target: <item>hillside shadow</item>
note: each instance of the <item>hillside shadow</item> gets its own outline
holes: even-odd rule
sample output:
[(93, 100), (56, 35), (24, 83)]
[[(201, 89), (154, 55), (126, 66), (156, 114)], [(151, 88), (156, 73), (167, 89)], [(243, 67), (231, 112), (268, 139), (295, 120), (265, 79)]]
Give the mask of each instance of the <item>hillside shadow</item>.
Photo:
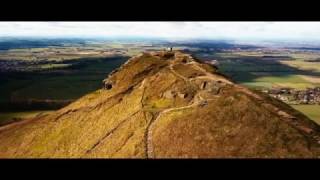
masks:
[[(320, 80), (320, 72), (316, 70), (304, 70), (297, 67), (290, 66), (286, 64), (281, 63), (279, 59), (273, 58), (275, 59), (265, 59), (258, 57), (243, 56), (229, 57), (225, 57), (214, 54), (214, 59), (218, 61), (218, 65), (219, 71), (227, 75), (229, 78), (238, 83), (249, 82), (256, 82), (257, 78), (270, 77), (274, 77), (286, 79), (293, 75), (302, 75), (318, 77)], [(309, 81), (305, 79), (302, 80), (306, 83), (315, 84), (320, 84), (320, 83), (316, 82)], [(191, 53), (196, 56), (199, 55), (198, 52)], [(287, 61), (295, 61), (291, 60), (287, 59)], [(292, 78), (290, 83), (294, 83), (292, 80)], [(207, 58), (210, 59), (210, 57)]]
[(127, 61), (128, 57), (117, 57), (115, 58), (86, 58), (74, 60), (75, 61), (68, 60), (68, 63), (72, 63), (75, 65), (63, 69), (31, 72), (0, 72), (0, 113), (4, 111), (14, 111), (37, 110), (53, 110), (61, 108), (70, 103), (70, 101), (77, 99), (86, 94), (94, 91), (102, 87), (102, 80), (111, 72)]

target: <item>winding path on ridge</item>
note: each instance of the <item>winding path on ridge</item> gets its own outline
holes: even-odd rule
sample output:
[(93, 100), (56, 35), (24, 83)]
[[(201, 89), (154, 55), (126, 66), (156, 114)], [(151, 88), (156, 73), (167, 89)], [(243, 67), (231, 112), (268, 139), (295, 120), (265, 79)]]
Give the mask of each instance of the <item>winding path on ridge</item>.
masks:
[[(147, 158), (155, 158), (154, 151), (154, 147), (152, 141), (153, 131), (154, 125), (155, 127), (156, 122), (158, 122), (164, 114), (175, 111), (177, 111), (190, 108), (206, 103), (211, 100), (215, 100), (213, 99), (205, 99), (200, 95), (202, 94), (198, 93), (193, 100), (194, 100), (193, 103), (186, 106), (181, 107), (177, 107), (166, 109), (160, 112), (156, 119), (151, 122), (149, 128), (147, 128)], [(173, 68), (173, 64), (170, 64), (169, 67), (170, 70), (173, 74), (182, 79), (189, 84), (193, 84), (191, 82), (191, 79), (189, 79), (176, 72)], [(217, 81), (217, 78), (215, 77), (208, 76), (209, 73), (205, 71), (205, 70), (201, 68), (206, 74), (207, 75), (206, 78)], [(196, 98), (197, 95), (200, 98)], [(200, 77), (203, 78), (203, 77), (204, 76)]]

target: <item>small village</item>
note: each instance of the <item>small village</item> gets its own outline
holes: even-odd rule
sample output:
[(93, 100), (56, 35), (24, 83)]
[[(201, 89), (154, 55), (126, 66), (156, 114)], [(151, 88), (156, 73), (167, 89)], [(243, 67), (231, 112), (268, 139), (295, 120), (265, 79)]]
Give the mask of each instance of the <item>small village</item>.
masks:
[(275, 88), (268, 90), (264, 90), (264, 92), (275, 98), (280, 100), (288, 104), (294, 104), (292, 105), (303, 104), (316, 104), (320, 105), (320, 87), (317, 87), (313, 88), (308, 88), (304, 90), (298, 90), (291, 88)]

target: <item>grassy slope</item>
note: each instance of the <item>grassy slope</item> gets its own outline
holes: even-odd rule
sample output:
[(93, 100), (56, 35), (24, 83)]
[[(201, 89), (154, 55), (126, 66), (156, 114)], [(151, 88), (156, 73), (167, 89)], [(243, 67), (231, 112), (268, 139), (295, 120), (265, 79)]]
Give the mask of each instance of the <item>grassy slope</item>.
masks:
[[(319, 54), (297, 53), (292, 53), (288, 54), (295, 60), (278, 60), (283, 66), (279, 65), (273, 66), (268, 62), (262, 60), (263, 54), (255, 52), (236, 52), (234, 53), (216, 53), (212, 59), (218, 58), (216, 59), (223, 60), (220, 65), (220, 69), (228, 74), (233, 77), (234, 80), (241, 84), (251, 88), (261, 88), (284, 87), (288, 87), (298, 89), (305, 89), (309, 87), (319, 87), (320, 77), (316, 75), (310, 76), (313, 77), (308, 79), (309, 75), (304, 75), (307, 77), (305, 78), (300, 75), (301, 72), (289, 71), (292, 66), (292, 69), (301, 70), (307, 72), (320, 73), (320, 67), (319, 62), (308, 62), (304, 60), (306, 60), (319, 58)], [(303, 113), (316, 122), (320, 124), (320, 112), (319, 107), (311, 105), (296, 105), (295, 108)], [(247, 59), (253, 58), (259, 58), (259, 63), (246, 62), (246, 58)], [(280, 53), (278, 54), (272, 54), (273, 56), (284, 55)]]
[[(243, 92), (235, 86), (231, 85), (224, 86), (219, 95), (214, 95), (208, 91), (200, 91), (199, 86), (202, 82), (187, 82), (175, 75), (168, 66), (169, 61), (146, 55), (132, 60), (109, 78), (114, 84), (112, 90), (98, 90), (83, 97), (77, 101), (55, 113), (32, 120), (5, 127), (0, 130), (0, 157), (72, 157), (76, 158), (83, 157), (116, 157), (147, 158), (150, 142), (154, 147), (155, 157), (311, 157), (318, 156), (320, 152), (319, 147), (311, 140), (279, 118), (277, 114), (268, 109), (264, 108), (258, 100)], [(202, 106), (194, 106), (164, 114), (157, 120), (161, 112), (165, 109), (183, 107), (195, 103), (195, 97), (200, 93), (209, 99), (215, 99)], [(175, 97), (170, 99), (161, 96), (167, 90), (188, 93), (186, 98)], [(153, 133), (149, 135), (150, 128), (152, 121), (154, 124)], [(195, 73), (188, 67), (186, 75)], [(314, 124), (305, 119), (313, 129)]]
[[(220, 157), (276, 157), (285, 157), (306, 156), (311, 155), (310, 152), (304, 150), (303, 144), (304, 138), (302, 135), (297, 135), (297, 131), (281, 121), (279, 118), (265, 111), (261, 106), (253, 104), (249, 98), (245, 95), (240, 93), (233, 96), (223, 96), (215, 101), (210, 102), (207, 108), (194, 108), (169, 114), (162, 119), (161, 123), (158, 123), (155, 132), (155, 147), (158, 157), (175, 157), (179, 156), (188, 157), (205, 157), (209, 156)], [(253, 141), (248, 141), (243, 139), (250, 139)], [(181, 129), (181, 131), (177, 131), (174, 129)], [(287, 143), (283, 144), (284, 140)]]

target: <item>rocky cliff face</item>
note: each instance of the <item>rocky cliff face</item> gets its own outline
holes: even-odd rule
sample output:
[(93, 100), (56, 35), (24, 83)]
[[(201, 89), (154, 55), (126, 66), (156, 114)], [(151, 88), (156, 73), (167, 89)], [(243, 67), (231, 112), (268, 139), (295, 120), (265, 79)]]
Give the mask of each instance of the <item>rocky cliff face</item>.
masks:
[(52, 114), (0, 127), (0, 158), (19, 158), (23, 157), (46, 158), (225, 158), (234, 157), (238, 158), (249, 157), (275, 158), (280, 157), (320, 157), (320, 127), (301, 114), (284, 104), (263, 94), (251, 91), (234, 83), (218, 72), (214, 66), (196, 60), (189, 55), (178, 52), (153, 52), (140, 55), (131, 59), (108, 77), (104, 82), (104, 88), (83, 97), (64, 108)]

